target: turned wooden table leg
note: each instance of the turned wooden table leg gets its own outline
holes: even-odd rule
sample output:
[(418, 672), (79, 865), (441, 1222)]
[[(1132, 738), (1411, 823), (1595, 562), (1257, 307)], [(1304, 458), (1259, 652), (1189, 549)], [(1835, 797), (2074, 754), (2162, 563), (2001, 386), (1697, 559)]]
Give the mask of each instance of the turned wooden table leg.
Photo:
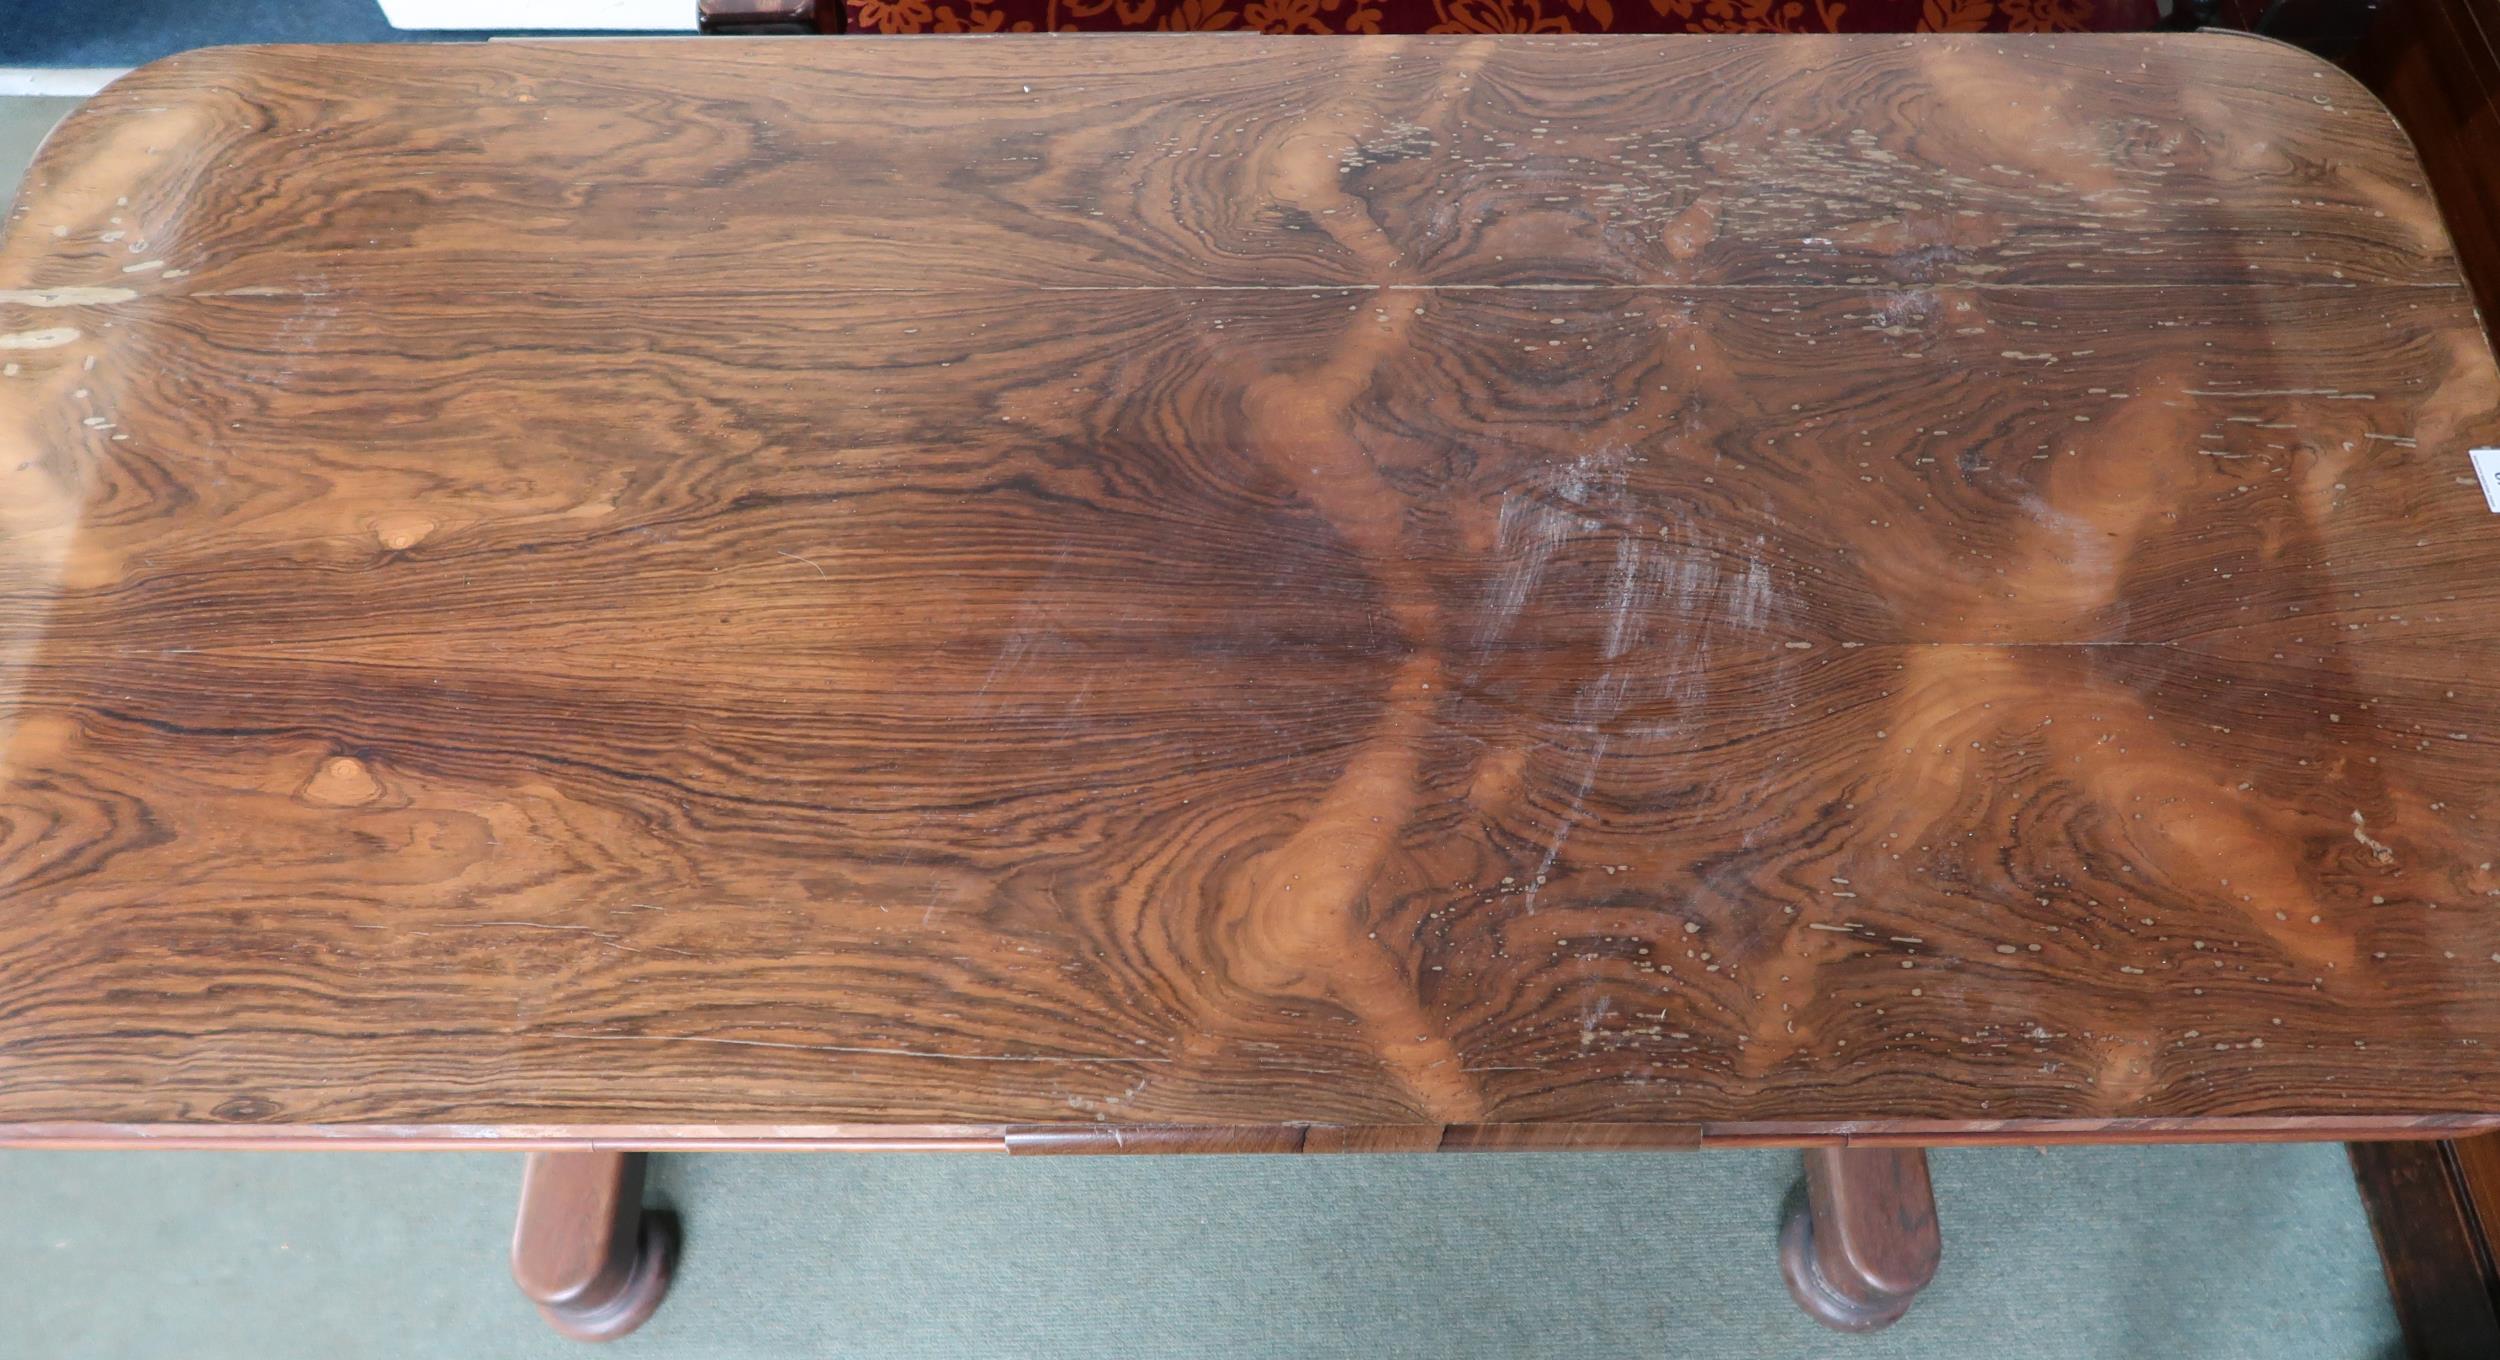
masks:
[(1781, 1263), (1791, 1294), (1809, 1315), (1837, 1330), (1860, 1332), (1886, 1327), (1906, 1313), (1916, 1293), (1934, 1278), (1942, 1249), (1924, 1151), (1917, 1149), (1829, 1147), (1805, 1152), (1807, 1201), (1791, 1211), (1781, 1235)]
[(652, 1315), (667, 1290), (676, 1245), (674, 1228), (665, 1217), (643, 1213), (644, 1154), (609, 1152), (541, 1152), (528, 1155), (510, 1264), (516, 1283), (560, 1334), (579, 1341), (608, 1341), (631, 1333)]

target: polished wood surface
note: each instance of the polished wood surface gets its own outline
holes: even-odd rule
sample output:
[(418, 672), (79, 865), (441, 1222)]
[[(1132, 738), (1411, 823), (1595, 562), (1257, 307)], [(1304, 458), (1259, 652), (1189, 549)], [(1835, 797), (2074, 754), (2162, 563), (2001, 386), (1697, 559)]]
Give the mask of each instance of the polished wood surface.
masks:
[[(2491, 171), (2491, 148), (2500, 138), (2500, 54), (2487, 35), (2500, 33), (2500, 0), (2389, 0), (2376, 13), (2363, 40), (2344, 64), (2383, 101), (2405, 130), (2443, 207), (2460, 265), (2487, 324), (2500, 316), (2500, 182)], [(2390, 1147), (2354, 1145), (2352, 1161), (2380, 1248), (2408, 1355), (2420, 1360), (2500, 1356), (2500, 1272), (2495, 1272), (2492, 1233), (2500, 1227), (2500, 1135), (2486, 1134), (2441, 1145)]]
[(770, 1144), (790, 1129), (1097, 1147), (1131, 1125), (1310, 1143), (1304, 1127), (1652, 1126), (1657, 1141), (2290, 1135), (2469, 1126), (2500, 1110), (2500, 728), (2500, 546), (2464, 452), (2500, 440), (2500, 383), (2403, 137), (2348, 79), (2273, 43), (2204, 34), (2142, 38), (563, 43), (198, 52), (123, 80), (54, 135), (0, 243), (0, 750), (0, 1136), (24, 1140), (567, 1137)]

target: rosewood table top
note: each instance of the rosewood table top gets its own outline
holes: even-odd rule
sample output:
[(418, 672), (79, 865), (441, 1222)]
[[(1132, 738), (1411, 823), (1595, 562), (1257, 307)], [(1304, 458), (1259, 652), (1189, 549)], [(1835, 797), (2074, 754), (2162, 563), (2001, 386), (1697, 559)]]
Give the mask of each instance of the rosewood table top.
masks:
[(2136, 37), (677, 41), (206, 50), (142, 69), (79, 110), (41, 152), (0, 252), (0, 1138), (1330, 1147), (1898, 1137), (2268, 1136), (2469, 1126), (2500, 1110), (2500, 531), (2468, 456), (2500, 441), (2500, 380), (2405, 136), (2356, 84), (2292, 49), (2230, 35)]

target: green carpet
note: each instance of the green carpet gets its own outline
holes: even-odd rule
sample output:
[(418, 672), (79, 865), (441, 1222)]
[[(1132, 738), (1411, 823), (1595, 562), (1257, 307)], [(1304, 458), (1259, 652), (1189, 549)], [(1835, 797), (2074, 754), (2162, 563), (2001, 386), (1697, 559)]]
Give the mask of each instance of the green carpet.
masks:
[(0, 98), (0, 207), (13, 201), (16, 186), (44, 137), (60, 118), (85, 101), (73, 98), (15, 96)]
[[(977, 1154), (697, 1155), (656, 1159), (652, 1197), (682, 1210), (689, 1241), (673, 1294), (649, 1326), (604, 1353), (627, 1357), (1108, 1358), (1219, 1355), (1231, 1357), (1969, 1357), (1980, 1360), (2182, 1357), (2379, 1360), (2400, 1350), (2368, 1230), (2338, 1146), (1960, 1150), (1933, 1157), (1947, 1253), (1940, 1277), (1898, 1327), (1864, 1338), (1826, 1333), (1795, 1310), (1780, 1285), (1773, 1245), (1779, 1204), (1798, 1172), (1794, 1153), (1015, 1159)], [(0, 1251), (0, 1357), (136, 1357), (582, 1357), (545, 1330), (503, 1274), (519, 1155), (0, 1152), (0, 1202), (11, 1228)]]

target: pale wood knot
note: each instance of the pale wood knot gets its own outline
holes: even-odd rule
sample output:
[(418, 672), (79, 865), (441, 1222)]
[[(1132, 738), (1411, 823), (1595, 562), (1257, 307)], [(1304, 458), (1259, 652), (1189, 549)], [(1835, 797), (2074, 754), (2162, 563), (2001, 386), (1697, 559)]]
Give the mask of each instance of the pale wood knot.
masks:
[(337, 756), (325, 761), (301, 790), (302, 796), (312, 803), (333, 806), (351, 806), (370, 802), (381, 793), (381, 785), (364, 762), (349, 756)]

